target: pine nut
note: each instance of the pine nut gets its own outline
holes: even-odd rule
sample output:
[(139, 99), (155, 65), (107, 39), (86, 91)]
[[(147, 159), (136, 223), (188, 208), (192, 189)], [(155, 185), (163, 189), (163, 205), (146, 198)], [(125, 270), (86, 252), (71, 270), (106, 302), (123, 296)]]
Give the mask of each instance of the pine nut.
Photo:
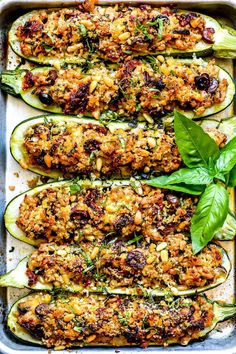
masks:
[(103, 77), (103, 81), (108, 87), (112, 87), (114, 83), (112, 79), (106, 76)]
[(60, 256), (65, 256), (67, 254), (66, 250), (62, 249), (60, 249), (55, 252)]
[(161, 261), (163, 262), (167, 262), (168, 260), (168, 251), (164, 249), (164, 251), (163, 249), (160, 253)]
[(156, 139), (151, 137), (150, 136), (147, 140), (148, 144), (150, 148), (154, 148), (156, 145)]
[(151, 252), (155, 251), (156, 247), (157, 246), (153, 243), (151, 243), (149, 247), (149, 251)]
[(99, 251), (99, 247), (94, 247), (94, 248), (90, 256), (91, 260), (95, 259)]
[(147, 166), (145, 166), (144, 171), (146, 173), (150, 172), (150, 168)]
[(97, 337), (96, 336), (95, 334), (91, 335), (87, 338), (86, 342), (87, 340), (87, 343), (89, 343), (93, 341), (95, 341), (93, 340)]
[(103, 161), (101, 157), (98, 157), (96, 161), (96, 168), (98, 172), (100, 172), (102, 168), (103, 162)]
[(83, 309), (82, 311), (81, 308), (78, 304), (74, 304), (73, 307), (73, 309), (76, 315), (79, 315), (83, 313)]
[(165, 60), (164, 56), (160, 55), (158, 55), (157, 58), (159, 62), (163, 63)]
[(146, 113), (143, 113), (143, 116), (148, 123), (153, 124), (154, 122), (154, 121), (150, 115)]
[(68, 47), (67, 50), (68, 53), (72, 53), (79, 49), (81, 49), (83, 45), (82, 43), (79, 43)]
[(152, 255), (148, 257), (146, 262), (148, 263), (146, 264), (152, 264), (156, 259), (156, 255)]
[(93, 242), (95, 238), (93, 237), (95, 236), (85, 236), (85, 239), (92, 242), (92, 240)]
[(156, 251), (159, 252), (166, 248), (167, 247), (167, 243), (166, 242), (162, 242), (156, 246)]
[(66, 314), (63, 319), (65, 322), (69, 322), (74, 318), (74, 314)]
[(129, 32), (125, 32), (123, 33), (118, 36), (119, 40), (123, 41), (127, 40), (130, 36), (130, 33)]
[(93, 117), (98, 120), (100, 117), (100, 112), (101, 111), (97, 110), (93, 112), (92, 113)]
[(65, 284), (68, 285), (70, 281), (69, 278), (67, 274), (63, 274), (62, 277)]
[(97, 81), (93, 80), (90, 84), (89, 89), (89, 93), (92, 93), (95, 89), (98, 83)]
[(142, 222), (142, 215), (140, 211), (138, 210), (135, 215), (134, 218), (134, 222), (136, 225), (140, 225)]

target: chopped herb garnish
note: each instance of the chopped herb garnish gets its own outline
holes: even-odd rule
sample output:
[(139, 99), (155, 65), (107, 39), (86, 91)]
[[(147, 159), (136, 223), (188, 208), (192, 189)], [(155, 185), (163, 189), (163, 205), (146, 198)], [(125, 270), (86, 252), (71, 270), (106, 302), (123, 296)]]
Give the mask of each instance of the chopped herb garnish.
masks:
[(81, 65), (82, 69), (82, 72), (86, 72), (92, 68), (93, 66), (92, 62), (88, 59)]
[(136, 236), (132, 239), (126, 242), (126, 245), (130, 245), (137, 242), (143, 238), (143, 236), (141, 235), (134, 235)]
[(76, 326), (72, 329), (74, 329), (74, 331), (78, 332), (82, 332), (83, 328), (78, 326)]
[(139, 102), (136, 106), (136, 112), (139, 112), (141, 109), (141, 104)]
[(144, 37), (145, 37), (149, 40), (152, 40), (152, 36), (150, 35), (148, 31), (148, 27), (142, 24), (141, 23), (139, 19), (136, 19), (136, 33), (141, 32), (143, 33)]
[(47, 52), (51, 51), (54, 47), (54, 46), (46, 44), (47, 43), (42, 43), (42, 45), (46, 52)]
[(44, 119), (44, 123), (48, 125), (49, 123), (50, 125), (50, 122), (47, 117), (48, 116), (44, 116), (43, 119)]
[(89, 157), (89, 164), (92, 164), (93, 160), (95, 159), (96, 155), (94, 151), (92, 151)]
[(82, 24), (80, 24), (79, 27), (79, 31), (82, 37), (88, 36), (87, 35), (87, 28)]
[(120, 142), (122, 149), (125, 149), (126, 147), (126, 142), (122, 135), (121, 134), (117, 134), (117, 136)]

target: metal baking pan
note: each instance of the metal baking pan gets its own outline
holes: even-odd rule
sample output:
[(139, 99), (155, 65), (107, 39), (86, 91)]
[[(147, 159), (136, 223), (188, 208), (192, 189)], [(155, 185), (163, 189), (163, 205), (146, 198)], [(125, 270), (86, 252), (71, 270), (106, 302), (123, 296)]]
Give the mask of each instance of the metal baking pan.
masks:
[[(16, 195), (28, 189), (27, 181), (31, 180), (36, 177), (33, 173), (22, 170), (12, 158), (9, 151), (9, 136), (15, 126), (22, 120), (40, 114), (38, 110), (31, 108), (17, 98), (4, 96), (0, 91), (0, 189), (0, 213), (1, 221), (0, 226), (1, 230), (0, 245), (0, 270), (1, 274), (15, 267), (19, 260), (29, 253), (31, 246), (25, 244), (6, 234), (2, 223), (5, 204)], [(236, 354), (236, 322), (231, 320), (221, 325), (204, 340), (192, 343), (186, 347), (181, 346), (159, 347), (150, 347), (146, 349), (134, 348), (109, 348), (71, 349), (71, 353), (88, 353), (92, 351), (99, 353), (119, 353), (124, 354), (141, 352), (152, 353), (157, 351), (168, 352), (176, 351), (189, 353), (196, 352), (218, 353), (223, 351), (227, 353)], [(0, 66), (1, 70), (7, 68), (13, 68), (20, 62), (8, 47), (7, 38), (7, 33), (11, 24), (17, 17), (30, 10), (40, 8), (63, 7), (77, 5), (79, 1), (66, 0), (62, 1), (52, 0), (45, 1), (31, 0), (1, 0), (0, 5)], [(12, 303), (18, 298), (24, 295), (25, 291), (13, 289), (0, 289), (0, 319), (2, 324), (0, 328), (0, 353), (16, 354), (20, 352), (26, 354), (33, 352), (42, 353), (49, 352), (44, 348), (23, 344), (8, 333), (5, 327), (5, 316)], [(236, 0), (188, 0), (172, 0), (171, 4), (175, 4), (181, 8), (197, 10), (215, 17), (219, 17), (236, 28)], [(232, 270), (229, 279), (219, 287), (207, 292), (209, 297), (228, 302), (235, 302), (235, 296), (234, 275)], [(130, 5), (143, 3), (155, 5), (168, 5), (171, 2), (149, 0), (129, 1), (120, 1)], [(228, 250), (232, 263), (232, 269), (235, 269), (235, 250), (233, 242), (223, 242), (223, 246)], [(217, 62), (224, 66), (232, 75), (234, 71), (233, 60), (221, 60)], [(232, 105), (216, 116), (220, 118), (234, 115), (233, 106)], [(97, 3), (103, 5), (114, 4), (117, 2), (101, 0)], [(235, 211), (235, 198), (232, 190), (231, 197), (231, 206)], [(15, 186), (14, 191), (10, 190), (8, 186)], [(67, 353), (66, 349), (57, 353)]]

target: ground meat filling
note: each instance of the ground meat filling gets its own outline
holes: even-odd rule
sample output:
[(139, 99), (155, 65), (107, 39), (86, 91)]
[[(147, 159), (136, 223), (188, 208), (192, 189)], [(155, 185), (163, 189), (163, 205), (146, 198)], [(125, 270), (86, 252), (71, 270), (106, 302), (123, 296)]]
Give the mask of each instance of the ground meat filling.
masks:
[(101, 240), (108, 234), (113, 234), (122, 237), (129, 236), (136, 232), (141, 233), (145, 238), (157, 241), (162, 240), (165, 235), (183, 232), (189, 232), (191, 218), (195, 210), (198, 198), (191, 196), (171, 193), (168, 191), (150, 187), (138, 182), (131, 182), (132, 186), (113, 186), (101, 188), (81, 188), (72, 182), (71, 185), (65, 184), (58, 187), (47, 188), (32, 196), (27, 194), (20, 206), (19, 215), (17, 219), (17, 224), (20, 229), (25, 232), (26, 236), (33, 240), (41, 239), (49, 242), (54, 241), (58, 243), (68, 242), (73, 243), (84, 239), (91, 240)]
[(104, 343), (112, 346), (133, 345), (139, 345), (146, 348), (150, 343), (166, 346), (171, 342), (187, 345), (192, 339), (197, 339), (202, 331), (212, 325), (214, 319), (213, 304), (207, 302), (205, 297), (199, 296), (192, 298), (179, 298), (168, 302), (162, 299), (153, 301), (143, 298), (136, 298), (115, 296), (111, 297), (90, 295), (82, 297), (78, 295), (63, 296), (63, 293), (56, 298), (51, 295), (38, 293), (30, 296), (18, 304), (17, 312), (17, 323), (33, 336), (42, 341), (45, 346), (60, 349), (77, 345)]
[(102, 58), (117, 62), (129, 57), (145, 54), (149, 54), (171, 50), (184, 51), (192, 51), (198, 42), (214, 43), (214, 29), (206, 26), (204, 18), (199, 14), (190, 12), (182, 13), (167, 7), (155, 8), (145, 5), (137, 7), (116, 6), (110, 7), (96, 6), (93, 13), (85, 12), (83, 8), (71, 9), (63, 9), (51, 11), (40, 10), (31, 15), (24, 24), (19, 26), (16, 31), (16, 36), (19, 41), (22, 54), (27, 57), (52, 57), (69, 59), (77, 57), (85, 60), (89, 54), (94, 53)]
[(98, 119), (111, 110), (116, 110), (116, 115), (129, 118), (146, 119), (149, 123), (173, 111), (174, 109), (193, 110), (197, 116), (202, 115), (206, 109), (224, 101), (228, 85), (227, 79), (219, 79), (219, 68), (214, 64), (214, 60), (208, 63), (197, 60), (193, 61), (189, 64), (170, 58), (163, 59), (160, 63), (156, 58), (149, 58), (150, 62), (138, 60), (128, 61), (124, 64), (120, 64), (115, 68), (109, 68), (100, 63), (88, 70), (86, 74), (77, 69), (46, 70), (39, 72), (26, 73), (23, 79), (23, 91), (31, 90), (32, 94), (36, 95), (45, 107), (53, 105), (60, 107), (65, 114), (89, 114)]
[(101, 126), (93, 124), (79, 124), (67, 122), (58, 123), (53, 121), (49, 123), (38, 124), (29, 128), (26, 132), (24, 138), (24, 149), (26, 152), (26, 157), (20, 164), (26, 168), (26, 165), (39, 166), (45, 170), (58, 169), (67, 175), (82, 174), (86, 175), (92, 173), (99, 177), (105, 175), (109, 175), (123, 177), (130, 176), (135, 172), (140, 172), (147, 175), (154, 172), (161, 173), (163, 172), (168, 173), (177, 170), (181, 164), (181, 158), (175, 143), (174, 134), (172, 129), (152, 129), (146, 130), (139, 128), (125, 130), (120, 128), (111, 131)]
[(225, 271), (222, 265), (222, 256), (220, 248), (213, 244), (206, 247), (196, 257), (192, 253), (191, 244), (187, 236), (179, 234), (164, 237), (162, 242), (156, 244), (143, 241), (135, 243), (135, 239), (129, 246), (129, 242), (117, 241), (110, 243), (105, 243), (94, 245), (90, 243), (81, 243), (80, 247), (76, 246), (58, 246), (55, 244), (42, 244), (29, 258), (27, 269), (27, 274), (30, 286), (37, 283), (41, 278), (46, 283), (59, 288), (65, 288), (74, 284), (81, 285), (82, 288), (95, 288), (109, 287), (110, 289), (128, 287), (137, 288), (139, 294), (143, 287), (147, 289), (183, 290), (205, 286), (215, 283), (216, 281)]

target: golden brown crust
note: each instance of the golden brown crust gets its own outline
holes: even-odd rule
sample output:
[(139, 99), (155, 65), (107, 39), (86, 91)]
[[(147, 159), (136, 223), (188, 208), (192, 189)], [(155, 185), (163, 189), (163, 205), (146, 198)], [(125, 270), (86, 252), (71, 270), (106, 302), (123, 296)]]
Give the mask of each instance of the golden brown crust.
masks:
[(96, 64), (93, 68), (89, 69), (86, 74), (77, 69), (46, 70), (38, 73), (27, 72), (23, 79), (23, 90), (31, 89), (45, 107), (53, 105), (60, 107), (65, 114), (90, 114), (98, 120), (102, 113), (113, 110), (121, 117), (125, 117), (132, 120), (141, 118), (153, 121), (173, 111), (174, 109), (193, 110), (197, 116), (203, 115), (206, 109), (224, 101), (228, 84), (227, 79), (219, 79), (219, 68), (212, 61), (207, 64), (205, 62), (192, 60), (190, 64), (185, 62), (181, 63), (172, 58), (166, 58), (161, 64), (155, 57), (150, 63), (139, 60), (131, 60), (112, 69), (101, 63)]
[(190, 223), (198, 198), (191, 196), (178, 194), (152, 187), (143, 184), (141, 190), (142, 195), (136, 193), (132, 187), (113, 186), (104, 188), (84, 189), (73, 194), (70, 187), (68, 185), (52, 188), (48, 188), (32, 196), (26, 195), (20, 206), (20, 214), (17, 220), (17, 224), (26, 234), (26, 236), (33, 240), (42, 239), (49, 242), (54, 241), (60, 244), (65, 242), (70, 243), (78, 242), (84, 239), (102, 240), (106, 235), (111, 233), (120, 237), (130, 236), (135, 232), (139, 232), (148, 240), (161, 241), (165, 235), (183, 232), (189, 232)]
[(183, 290), (206, 286), (217, 281), (218, 277), (222, 275), (223, 270), (222, 265), (222, 255), (220, 249), (214, 245), (210, 245), (204, 248), (202, 252), (195, 256), (193, 255), (190, 242), (188, 237), (181, 234), (177, 234), (169, 236), (163, 237), (163, 241), (156, 243), (146, 243), (140, 236), (138, 241), (130, 240), (126, 242), (112, 239), (101, 244), (81, 243), (80, 246), (58, 246), (53, 243), (47, 244), (42, 244), (38, 249), (33, 252), (28, 261), (27, 266), (28, 284), (31, 286), (42, 280), (45, 283), (50, 284), (62, 289), (75, 284), (87, 289), (95, 288), (124, 289), (130, 287), (142, 294), (142, 287), (147, 290), (160, 289), (175, 291), (176, 289)]
[(33, 56), (37, 58), (43, 55), (50, 58), (54, 57), (59, 58), (70, 58), (76, 56), (83, 59), (94, 53), (102, 58), (117, 62), (136, 55), (149, 54), (166, 51), (173, 49), (179, 51), (191, 50), (195, 45), (201, 41), (208, 43), (214, 43), (214, 29), (206, 27), (205, 21), (202, 15), (190, 12), (180, 13), (167, 7), (155, 8), (145, 5), (140, 5), (139, 7), (115, 6), (110, 7), (96, 6), (92, 12), (81, 5), (76, 9), (62, 9), (49, 12), (41, 10), (31, 16), (25, 24), (18, 27), (16, 32), (17, 38), (20, 42), (20, 47), (23, 55), (27, 57)]
[(178, 298), (171, 302), (157, 299), (153, 301), (142, 298), (123, 297), (117, 296), (111, 297), (91, 295), (87, 297), (78, 295), (60, 295), (56, 298), (49, 295), (36, 294), (30, 296), (18, 305), (17, 323), (33, 336), (42, 341), (45, 346), (61, 349), (75, 345), (82, 345), (97, 343), (113, 346), (132, 345), (139, 345), (146, 348), (151, 342), (157, 345), (167, 345), (172, 342), (186, 345), (192, 340), (198, 338), (201, 331), (212, 325), (214, 316), (212, 304), (208, 303), (204, 297), (190, 298)]

